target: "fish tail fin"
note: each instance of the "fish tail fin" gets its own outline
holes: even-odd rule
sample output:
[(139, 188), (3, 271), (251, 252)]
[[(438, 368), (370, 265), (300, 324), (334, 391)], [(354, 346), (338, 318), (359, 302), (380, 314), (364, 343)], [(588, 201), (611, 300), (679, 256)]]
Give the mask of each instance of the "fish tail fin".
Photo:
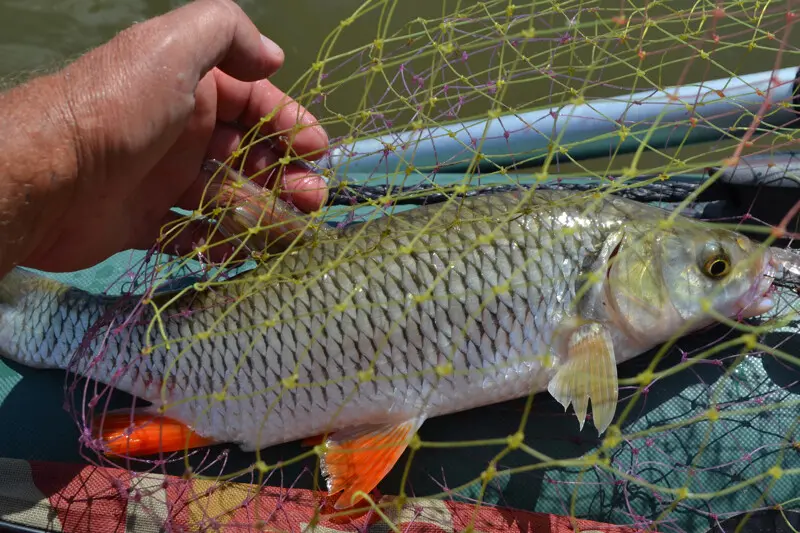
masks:
[(43, 356), (45, 336), (48, 332), (49, 318), (46, 302), (49, 297), (55, 302), (59, 295), (69, 289), (69, 286), (55, 280), (28, 270), (15, 268), (0, 279), (0, 353), (6, 358), (28, 366), (40, 368), (62, 368), (64, 363), (59, 358)]
[(19, 268), (15, 268), (0, 279), (0, 306), (14, 308), (26, 295), (35, 290), (37, 282), (47, 279), (30, 271)]

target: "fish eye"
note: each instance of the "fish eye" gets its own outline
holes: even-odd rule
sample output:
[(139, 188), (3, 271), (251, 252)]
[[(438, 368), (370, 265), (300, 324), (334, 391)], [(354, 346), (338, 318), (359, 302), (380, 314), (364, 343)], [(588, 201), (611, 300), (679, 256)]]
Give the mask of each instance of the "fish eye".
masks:
[(703, 273), (710, 278), (717, 279), (724, 277), (731, 271), (731, 262), (729, 256), (722, 247), (717, 243), (708, 243), (704, 248), (701, 257), (701, 265)]

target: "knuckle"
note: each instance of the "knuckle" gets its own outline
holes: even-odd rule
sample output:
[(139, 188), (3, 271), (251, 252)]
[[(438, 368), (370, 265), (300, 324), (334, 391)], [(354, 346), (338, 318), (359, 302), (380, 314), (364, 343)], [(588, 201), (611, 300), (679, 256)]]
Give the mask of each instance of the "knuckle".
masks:
[(214, 21), (218, 24), (221, 22), (224, 24), (233, 24), (234, 26), (246, 15), (236, 3), (231, 0), (207, 0), (209, 14), (213, 16)]

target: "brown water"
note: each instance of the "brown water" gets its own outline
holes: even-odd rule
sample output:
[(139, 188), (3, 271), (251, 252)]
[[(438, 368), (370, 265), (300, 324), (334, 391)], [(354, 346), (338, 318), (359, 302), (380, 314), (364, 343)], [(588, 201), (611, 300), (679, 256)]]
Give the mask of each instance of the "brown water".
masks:
[[(52, 67), (110, 39), (119, 31), (136, 22), (159, 15), (184, 3), (176, 0), (65, 0), (54, 2), (47, 0), (0, 0), (0, 78), (17, 78), (21, 73)], [(239, 4), (252, 19), (262, 32), (280, 44), (286, 53), (286, 66), (275, 78), (280, 83), (290, 83), (309, 67), (325, 37), (338, 25), (339, 21), (350, 15), (362, 4), (361, 0), (240, 0)], [(397, 3), (395, 19), (401, 22), (420, 16), (434, 17), (441, 14), (441, 4), (427, 0), (405, 0)], [(346, 48), (353, 48), (371, 40), (361, 33), (349, 32), (343, 38), (342, 45)], [(360, 22), (367, 25), (376, 18), (367, 16)]]

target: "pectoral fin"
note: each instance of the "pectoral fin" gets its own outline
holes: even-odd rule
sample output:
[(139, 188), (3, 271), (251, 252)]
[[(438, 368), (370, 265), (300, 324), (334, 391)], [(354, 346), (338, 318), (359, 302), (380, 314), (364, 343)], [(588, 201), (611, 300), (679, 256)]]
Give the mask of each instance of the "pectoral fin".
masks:
[(331, 435), (325, 442), (327, 448), (322, 460), (322, 468), (327, 480), (329, 495), (342, 492), (334, 505), (335, 509), (345, 509), (358, 503), (363, 498), (356, 496), (358, 492), (368, 493), (374, 489), (396, 463), (423, 422), (425, 417), (418, 417), (394, 424), (368, 425), (342, 430)]
[(566, 353), (555, 375), (548, 385), (548, 391), (565, 409), (572, 403), (582, 430), (585, 421), (590, 397), (594, 423), (599, 433), (603, 434), (613, 420), (618, 398), (618, 387), (616, 363), (611, 335), (603, 325), (594, 322), (579, 326), (571, 332), (565, 344)]

